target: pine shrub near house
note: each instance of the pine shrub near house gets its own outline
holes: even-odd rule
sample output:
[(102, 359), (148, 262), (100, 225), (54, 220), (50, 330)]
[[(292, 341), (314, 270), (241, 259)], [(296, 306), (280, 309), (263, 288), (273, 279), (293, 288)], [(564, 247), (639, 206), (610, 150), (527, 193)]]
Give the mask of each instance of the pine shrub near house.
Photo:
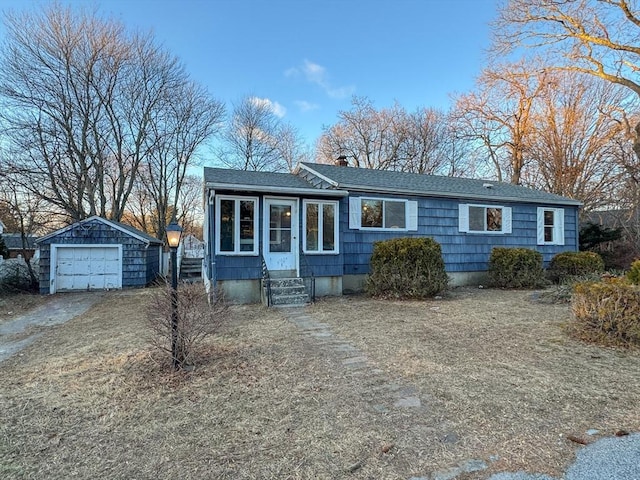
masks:
[(640, 286), (629, 283), (625, 278), (611, 277), (598, 282), (584, 282), (578, 283), (574, 286), (571, 305), (573, 316), (573, 321), (570, 327), (570, 332), (582, 340), (609, 346), (640, 346)]
[(556, 255), (552, 258), (547, 271), (548, 278), (555, 283), (562, 283), (573, 277), (581, 277), (604, 272), (605, 265), (601, 256), (597, 253), (589, 251), (582, 251), (580, 252), (563, 252)]
[(543, 261), (542, 254), (534, 250), (523, 248), (516, 248), (494, 247), (492, 250), (489, 262), (489, 281), (492, 286), (502, 288), (535, 288), (543, 286), (546, 284), (544, 276)]
[(442, 255), (440, 244), (431, 238), (397, 238), (384, 241), (375, 242), (370, 262), (371, 270), (367, 280), (366, 287), (367, 292), (374, 296), (421, 299), (432, 297), (446, 290), (448, 284), (448, 280)]

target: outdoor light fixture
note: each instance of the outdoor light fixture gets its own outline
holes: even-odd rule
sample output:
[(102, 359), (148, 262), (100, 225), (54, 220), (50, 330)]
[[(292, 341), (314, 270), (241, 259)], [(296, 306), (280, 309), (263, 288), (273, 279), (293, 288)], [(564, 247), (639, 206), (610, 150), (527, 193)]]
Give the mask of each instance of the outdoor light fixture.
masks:
[(183, 229), (179, 226), (174, 216), (171, 222), (166, 228), (166, 234), (169, 247), (173, 249), (178, 247)]
[(180, 369), (182, 360), (178, 360), (178, 307), (177, 284), (178, 273), (177, 270), (177, 248), (180, 242), (180, 238), (183, 230), (178, 224), (174, 216), (171, 222), (166, 228), (166, 234), (171, 253), (171, 272), (172, 276), (171, 289), (171, 297), (172, 313), (171, 322), (172, 344), (172, 364), (174, 369)]

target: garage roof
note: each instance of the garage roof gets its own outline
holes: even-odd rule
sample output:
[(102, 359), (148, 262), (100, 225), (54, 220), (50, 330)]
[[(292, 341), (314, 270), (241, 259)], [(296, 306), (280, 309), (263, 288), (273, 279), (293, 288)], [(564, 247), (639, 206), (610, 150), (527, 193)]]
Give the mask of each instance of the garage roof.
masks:
[(72, 229), (97, 220), (98, 221), (113, 228), (121, 231), (148, 244), (158, 244), (162, 245), (164, 242), (133, 227), (113, 220), (108, 220), (99, 216), (92, 216), (78, 222), (76, 222), (42, 237), (41, 237), (35, 242), (39, 244), (45, 241)]

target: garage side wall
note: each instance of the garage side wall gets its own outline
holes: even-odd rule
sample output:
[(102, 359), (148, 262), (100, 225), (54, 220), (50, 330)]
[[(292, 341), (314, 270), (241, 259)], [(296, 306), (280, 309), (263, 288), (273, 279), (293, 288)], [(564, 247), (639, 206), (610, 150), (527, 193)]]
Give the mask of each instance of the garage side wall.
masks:
[(159, 247), (155, 245), (150, 245), (120, 230), (98, 221), (93, 221), (76, 225), (69, 229), (63, 231), (59, 234), (48, 238), (40, 243), (40, 294), (49, 294), (51, 282), (51, 269), (56, 267), (51, 265), (51, 244), (66, 245), (94, 245), (98, 244), (109, 245), (122, 245), (122, 287), (141, 287), (146, 285), (156, 277), (159, 267)]

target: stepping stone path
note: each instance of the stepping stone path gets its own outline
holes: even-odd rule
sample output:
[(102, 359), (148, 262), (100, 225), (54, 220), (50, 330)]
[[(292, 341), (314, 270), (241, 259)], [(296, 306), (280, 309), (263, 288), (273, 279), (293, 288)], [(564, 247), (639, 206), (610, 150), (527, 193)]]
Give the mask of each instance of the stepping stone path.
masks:
[[(343, 366), (345, 373), (364, 378), (372, 385), (371, 389), (374, 393), (374, 398), (369, 399), (373, 409), (380, 413), (387, 413), (391, 408), (400, 409), (414, 409), (419, 410), (425, 408), (419, 396), (416, 388), (410, 385), (404, 385), (391, 381), (384, 371), (375, 367), (365, 354), (352, 344), (334, 334), (328, 324), (315, 321), (306, 311), (305, 307), (287, 307), (279, 309), (287, 319), (298, 327), (302, 333), (314, 341), (321, 347), (334, 354)], [(431, 476), (413, 477), (407, 480), (452, 480), (464, 474), (484, 470), (489, 467), (483, 460), (472, 459), (458, 463), (455, 467), (442, 471), (434, 472)], [(444, 443), (455, 443), (459, 440), (455, 432), (448, 432), (440, 439)]]
[[(390, 395), (393, 399), (392, 407), (402, 409), (422, 408), (423, 406), (415, 388), (411, 386), (400, 385), (391, 381), (385, 376), (383, 371), (374, 367), (365, 354), (352, 344), (340, 338), (333, 333), (328, 324), (313, 320), (303, 307), (287, 307), (280, 310), (289, 321), (296, 325), (304, 334), (313, 339), (320, 345), (334, 354), (340, 361), (346, 372), (372, 379), (378, 386), (377, 393)], [(378, 403), (374, 402), (373, 408), (381, 413), (386, 412), (391, 405), (387, 406)]]

